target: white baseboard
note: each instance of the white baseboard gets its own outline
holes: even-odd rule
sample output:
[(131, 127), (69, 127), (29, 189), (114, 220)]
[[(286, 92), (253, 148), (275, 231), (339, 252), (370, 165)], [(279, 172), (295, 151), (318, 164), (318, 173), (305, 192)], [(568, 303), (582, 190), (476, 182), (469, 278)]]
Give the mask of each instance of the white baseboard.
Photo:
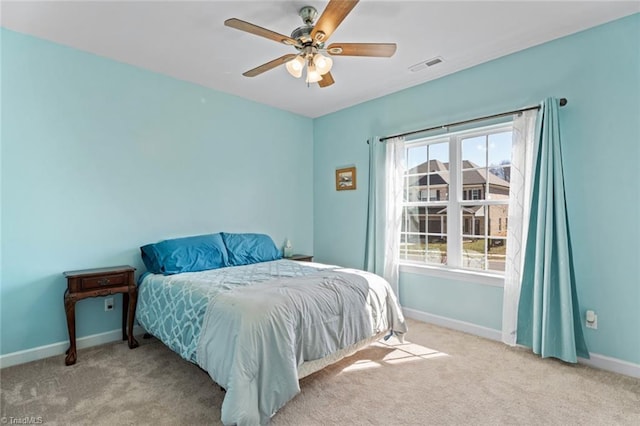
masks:
[[(0, 369), (37, 360), (60, 355), (65, 353), (69, 346), (69, 341), (64, 341), (43, 346), (11, 353), (0, 356)], [(121, 340), (123, 330), (119, 329), (79, 338), (75, 341), (77, 349), (81, 349)], [(144, 334), (145, 330), (138, 326), (134, 326), (134, 335)]]
[[(464, 332), (497, 341), (502, 341), (501, 331), (458, 320), (432, 314), (409, 308), (403, 307), (402, 309), (406, 317), (432, 324)], [(592, 367), (621, 374), (632, 377), (640, 378), (640, 365), (615, 358), (609, 357), (595, 353), (590, 353), (590, 359), (578, 358), (579, 363)]]
[(600, 354), (590, 353), (590, 359), (578, 358), (578, 362), (585, 365), (633, 377), (640, 378), (640, 365), (615, 358), (605, 356)]

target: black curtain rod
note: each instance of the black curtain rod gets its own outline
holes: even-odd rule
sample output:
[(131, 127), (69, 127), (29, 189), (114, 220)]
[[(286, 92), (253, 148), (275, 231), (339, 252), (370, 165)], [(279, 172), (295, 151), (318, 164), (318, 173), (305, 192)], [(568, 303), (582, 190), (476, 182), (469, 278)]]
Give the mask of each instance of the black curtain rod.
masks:
[[(527, 111), (540, 109), (540, 105), (535, 105), (537, 106), (528, 107), (512, 111), (492, 115), (466, 120), (447, 124), (429, 128), (417, 130), (399, 134), (384, 137), (379, 139), (380, 142), (397, 137), (405, 136), (436, 130), (467, 124), (490, 119), (503, 117), (518, 114)], [(560, 106), (565, 106), (568, 102), (566, 98), (560, 98)]]

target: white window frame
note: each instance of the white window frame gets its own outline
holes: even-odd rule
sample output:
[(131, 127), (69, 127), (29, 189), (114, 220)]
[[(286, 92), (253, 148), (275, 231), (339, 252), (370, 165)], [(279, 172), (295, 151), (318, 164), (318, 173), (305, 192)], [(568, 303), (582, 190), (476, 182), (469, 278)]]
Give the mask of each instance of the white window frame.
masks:
[(433, 276), (501, 287), (504, 285), (504, 273), (499, 271), (485, 271), (466, 268), (462, 267), (462, 243), (463, 229), (462, 214), (457, 214), (466, 205), (488, 206), (509, 204), (502, 200), (491, 200), (486, 198), (482, 200), (463, 200), (462, 175), (462, 140), (474, 137), (506, 132), (513, 130), (512, 122), (484, 126), (447, 134), (417, 139), (405, 142), (406, 148), (445, 142), (449, 142), (449, 196), (447, 201), (432, 202), (427, 205), (423, 202), (403, 203), (403, 206), (432, 206), (442, 204), (447, 207), (447, 212), (456, 212), (456, 214), (447, 214), (447, 265), (443, 265), (400, 259), (400, 272)]

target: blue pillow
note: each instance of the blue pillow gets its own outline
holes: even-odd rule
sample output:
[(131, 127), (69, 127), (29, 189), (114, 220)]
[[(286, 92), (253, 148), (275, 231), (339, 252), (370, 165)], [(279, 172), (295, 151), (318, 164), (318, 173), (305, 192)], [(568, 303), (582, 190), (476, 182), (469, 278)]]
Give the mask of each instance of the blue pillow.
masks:
[(193, 272), (219, 268), (228, 266), (228, 254), (220, 233), (165, 240), (158, 243), (150, 244), (140, 247), (142, 259), (148, 271), (157, 274), (169, 275), (184, 272)]
[(282, 259), (282, 254), (268, 235), (247, 233), (243, 234), (225, 233), (221, 233), (228, 253), (229, 264), (233, 266), (237, 266)]

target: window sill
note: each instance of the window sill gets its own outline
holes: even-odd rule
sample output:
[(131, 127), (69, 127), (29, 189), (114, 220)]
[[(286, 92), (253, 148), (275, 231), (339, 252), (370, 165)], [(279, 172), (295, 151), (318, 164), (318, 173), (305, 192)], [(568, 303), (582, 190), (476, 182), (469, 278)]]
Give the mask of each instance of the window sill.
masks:
[(409, 273), (450, 279), (498, 287), (504, 287), (504, 276), (496, 274), (458, 269), (451, 268), (444, 266), (437, 266), (415, 263), (407, 263), (399, 264), (399, 271), (402, 273)]

